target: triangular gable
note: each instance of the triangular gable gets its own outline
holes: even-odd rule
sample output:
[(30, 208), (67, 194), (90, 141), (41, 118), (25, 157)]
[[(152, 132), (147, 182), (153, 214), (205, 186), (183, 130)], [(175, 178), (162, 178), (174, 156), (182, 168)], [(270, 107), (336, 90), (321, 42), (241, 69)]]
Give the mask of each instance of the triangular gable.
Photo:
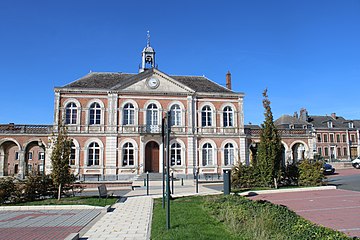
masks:
[(192, 93), (196, 91), (188, 87), (176, 80), (172, 78), (168, 75), (156, 69), (151, 69), (144, 72), (138, 74), (130, 78), (125, 81), (120, 85), (115, 86), (111, 89), (115, 90), (119, 90), (127, 92), (150, 92), (154, 93), (158, 92), (161, 93), (165, 92), (184, 93)]

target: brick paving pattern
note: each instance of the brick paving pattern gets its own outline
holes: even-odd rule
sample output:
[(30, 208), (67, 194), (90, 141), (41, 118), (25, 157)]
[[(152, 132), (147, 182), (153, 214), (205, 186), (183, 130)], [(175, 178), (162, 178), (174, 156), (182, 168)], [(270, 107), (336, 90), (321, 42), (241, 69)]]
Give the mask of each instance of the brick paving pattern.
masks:
[(0, 211), (0, 239), (4, 239), (9, 240), (13, 239), (32, 240), (39, 240), (43, 239), (46, 240), (55, 239), (53, 240), (63, 239), (71, 233), (77, 233), (83, 228), (92, 220), (99, 215), (101, 210), (97, 209), (91, 210), (56, 210), (12, 211)]

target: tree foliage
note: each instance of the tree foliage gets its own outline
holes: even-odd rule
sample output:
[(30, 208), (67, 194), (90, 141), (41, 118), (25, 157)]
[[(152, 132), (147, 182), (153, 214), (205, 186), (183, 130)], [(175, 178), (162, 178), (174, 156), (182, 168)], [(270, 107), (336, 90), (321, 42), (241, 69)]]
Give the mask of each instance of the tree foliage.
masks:
[(255, 166), (259, 174), (261, 185), (266, 186), (272, 186), (274, 182), (274, 177), (279, 181), (281, 174), (281, 161), (282, 157), (281, 146), (281, 139), (279, 135), (276, 127), (274, 124), (273, 117), (267, 93), (267, 89), (265, 89), (263, 93), (263, 101), (264, 113), (265, 119), (263, 124), (261, 124), (262, 129), (260, 137), (260, 142), (255, 163)]
[(72, 142), (67, 135), (67, 128), (59, 124), (58, 128), (58, 132), (53, 136), (53, 149), (51, 157), (52, 167), (52, 171), (51, 176), (54, 184), (58, 189), (58, 199), (60, 199), (62, 189), (65, 185), (70, 183), (74, 181), (74, 179), (71, 174), (70, 171), (69, 161), (71, 152), (71, 146)]

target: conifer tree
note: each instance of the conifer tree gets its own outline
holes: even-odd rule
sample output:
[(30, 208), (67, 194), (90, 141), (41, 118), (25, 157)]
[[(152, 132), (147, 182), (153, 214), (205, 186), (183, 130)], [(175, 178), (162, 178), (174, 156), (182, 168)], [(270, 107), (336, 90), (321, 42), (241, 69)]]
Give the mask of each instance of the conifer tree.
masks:
[(71, 146), (72, 142), (67, 135), (67, 128), (59, 124), (58, 129), (58, 133), (53, 135), (53, 149), (51, 157), (52, 169), (51, 176), (54, 184), (58, 189), (58, 200), (60, 200), (62, 190), (65, 185), (71, 183), (73, 180), (70, 171), (69, 161), (71, 152)]
[(256, 168), (258, 172), (260, 179), (260, 184), (263, 186), (272, 186), (274, 182), (274, 179), (279, 180), (281, 172), (281, 162), (282, 156), (281, 149), (281, 140), (276, 127), (273, 121), (273, 117), (267, 93), (267, 89), (265, 89), (263, 93), (263, 101), (264, 113), (265, 119), (263, 124), (261, 124), (262, 129), (260, 138), (260, 142), (257, 153), (256, 164)]

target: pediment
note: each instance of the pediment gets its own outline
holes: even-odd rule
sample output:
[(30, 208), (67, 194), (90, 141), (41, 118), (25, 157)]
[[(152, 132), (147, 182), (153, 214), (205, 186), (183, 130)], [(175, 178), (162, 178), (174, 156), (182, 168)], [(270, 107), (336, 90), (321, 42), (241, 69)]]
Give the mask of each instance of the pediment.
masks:
[(125, 84), (122, 84), (121, 91), (128, 92), (148, 92), (157, 93), (155, 92), (164, 93), (191, 93), (195, 91), (186, 86), (167, 75), (159, 71), (154, 69), (147, 74), (139, 74), (138, 77), (135, 77)]

